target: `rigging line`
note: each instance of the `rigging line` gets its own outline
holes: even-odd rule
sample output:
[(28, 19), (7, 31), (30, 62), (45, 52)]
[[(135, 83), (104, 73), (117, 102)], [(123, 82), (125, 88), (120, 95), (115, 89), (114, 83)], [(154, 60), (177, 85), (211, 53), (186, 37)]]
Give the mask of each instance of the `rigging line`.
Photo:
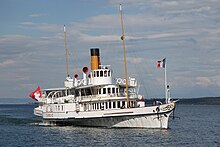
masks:
[[(78, 62), (74, 62), (73, 55), (75, 54), (72, 54), (69, 50), (68, 54), (70, 58), (69, 57), (70, 63), (76, 63)], [(73, 69), (70, 70), (74, 73)]]
[[(149, 87), (148, 85), (150, 84), (147, 85), (145, 82), (147, 81), (142, 80), (141, 81), (142, 84), (143, 82), (143, 86), (146, 93), (147, 91), (147, 96), (150, 98), (149, 96), (150, 96), (151, 95), (152, 97), (152, 93), (151, 92), (153, 91), (150, 89), (156, 89), (161, 86), (156, 86), (158, 85), (154, 83), (156, 82), (151, 83)], [(137, 67), (135, 65), (135, 69), (136, 68), (138, 68), (138, 70), (136, 69), (136, 71), (140, 71), (141, 69), (141, 73), (147, 72), (143, 70), (145, 69), (143, 68), (139, 68), (141, 66), (138, 64), (137, 63)], [(138, 58), (137, 54), (136, 50), (134, 51), (133, 52), (136, 58), (137, 56)], [(151, 78), (153, 77), (149, 77), (150, 80), (155, 80), (155, 77)], [(140, 74), (141, 79), (143, 78), (143, 75)], [(150, 95), (149, 94), (150, 91), (151, 94)]]
[[(75, 62), (78, 60), (78, 56), (76, 56), (76, 55), (71, 53), (70, 51), (69, 53), (70, 57), (69, 60), (70, 58), (70, 63), (75, 63), (73, 64), (72, 64), (72, 68), (70, 69), (73, 74), (75, 73), (76, 75), (78, 71), (77, 72), (77, 67), (81, 67), (80, 66), (79, 62)], [(76, 50), (76, 49), (75, 48), (75, 50)], [(75, 60), (74, 61), (74, 59), (75, 59)], [(74, 68), (75, 68), (75, 69), (74, 70)]]
[[(149, 96), (147, 88), (144, 80), (140, 80), (140, 83), (142, 83), (144, 90), (145, 91), (148, 98), (149, 98)], [(143, 71), (143, 68), (140, 67), (140, 64), (137, 64), (137, 66), (134, 66), (135, 70), (135, 71), (139, 71), (142, 70)], [(139, 57), (137, 56), (137, 52), (135, 51), (133, 51), (134, 55), (135, 58)], [(142, 79), (146, 78), (145, 77), (144, 78), (142, 74), (139, 74), (140, 78)], [(144, 72), (140, 72), (143, 73), (144, 73)]]
[[(145, 92), (148, 98), (149, 98), (149, 96), (148, 91), (152, 91), (148, 89), (151, 89), (147, 87), (146, 86), (145, 81), (143, 80), (138, 80), (142, 82), (139, 82), (142, 84)], [(145, 72), (141, 72), (142, 73), (146, 72), (142, 69), (144, 68), (142, 68), (139, 66), (143, 64), (133, 64), (135, 69), (135, 71), (140, 71), (140, 69), (143, 71)], [(129, 42), (129, 44), (133, 45), (135, 44), (137, 45), (139, 41), (140, 40), (135, 39), (131, 39)], [(134, 55), (135, 58), (137, 58), (141, 56), (137, 56), (137, 53), (135, 49), (134, 49), (130, 51), (130, 55)], [(128, 29), (130, 30), (129, 31), (131, 35), (134, 34), (136, 33), (132, 33), (135, 31), (133, 31), (133, 27), (132, 27)], [(144, 75), (138, 74), (138, 76), (142, 79), (144, 79), (143, 76)], [(138, 73), (136, 72), (135, 72), (136, 74)], [(129, 55), (129, 52), (128, 53)]]
[[(73, 64), (74, 63), (75, 63), (77, 67), (77, 63), (79, 62), (74, 62), (73, 56), (75, 55), (71, 53), (69, 49), (68, 51), (67, 44), (67, 36), (66, 38), (67, 34), (67, 33), (65, 25), (64, 26), (64, 48), (66, 52), (65, 55), (66, 53), (66, 74), (68, 77), (69, 73), (69, 60), (71, 60)], [(73, 71), (74, 74), (73, 68), (71, 71)], [(73, 58), (68, 58), (71, 57)]]
[[(138, 71), (142, 70), (141, 71), (140, 73), (145, 73), (145, 71), (143, 70), (144, 69), (139, 66), (143, 64), (133, 64), (135, 69), (135, 73), (137, 74), (137, 70)], [(146, 90), (150, 88), (147, 88), (144, 80), (139, 80), (140, 82), (143, 86), (145, 92), (148, 98), (149, 98), (148, 90)], [(136, 50), (134, 49), (132, 50), (131, 51), (131, 56), (132, 54), (134, 58), (137, 58), (141, 56), (138, 56)], [(139, 74), (137, 75), (141, 78), (139, 79), (144, 79), (143, 75), (141, 74)], [(134, 45), (135, 44), (138, 44), (138, 41), (137, 40), (133, 40)], [(131, 34), (133, 34), (132, 27), (130, 30)]]

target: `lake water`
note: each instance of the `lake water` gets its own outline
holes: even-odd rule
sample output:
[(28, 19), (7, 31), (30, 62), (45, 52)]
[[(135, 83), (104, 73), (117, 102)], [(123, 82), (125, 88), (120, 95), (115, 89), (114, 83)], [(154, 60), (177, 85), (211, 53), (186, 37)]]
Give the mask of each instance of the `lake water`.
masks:
[(51, 127), (38, 125), (40, 120), (33, 115), (33, 111), (34, 105), (0, 105), (0, 146), (29, 146), (33, 147), (38, 146), (51, 146), (55, 147), (68, 146), (136, 146), (157, 146), (155, 147), (164, 146), (175, 147), (179, 146), (218, 147), (220, 146), (220, 105), (177, 105), (175, 116), (181, 117), (173, 119), (171, 118), (169, 123), (170, 129), (165, 130), (155, 129), (117, 129), (81, 127), (67, 126), (69, 127)]

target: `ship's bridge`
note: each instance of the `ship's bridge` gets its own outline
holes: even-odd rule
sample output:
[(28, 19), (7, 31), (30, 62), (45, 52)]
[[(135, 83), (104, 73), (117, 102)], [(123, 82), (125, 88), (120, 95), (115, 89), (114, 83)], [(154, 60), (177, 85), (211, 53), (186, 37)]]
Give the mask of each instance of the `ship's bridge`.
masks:
[(93, 70), (90, 72), (91, 78), (91, 84), (94, 85), (110, 84), (112, 84), (112, 71), (113, 70), (109, 69), (110, 65), (100, 65), (100, 68), (98, 69)]

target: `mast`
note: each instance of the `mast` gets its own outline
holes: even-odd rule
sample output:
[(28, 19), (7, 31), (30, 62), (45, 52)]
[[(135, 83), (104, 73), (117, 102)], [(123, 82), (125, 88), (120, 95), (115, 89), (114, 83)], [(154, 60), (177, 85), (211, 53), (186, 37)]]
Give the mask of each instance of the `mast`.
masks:
[(66, 53), (66, 76), (68, 76), (68, 50), (66, 46), (66, 29), (64, 24), (64, 46)]
[(120, 3), (120, 18), (121, 22), (122, 34), (121, 38), (122, 42), (122, 46), (124, 53), (124, 70), (126, 81), (126, 92), (127, 104), (127, 108), (131, 107), (130, 106), (130, 103), (128, 95), (128, 77), (127, 72), (126, 57), (126, 53), (125, 42), (124, 27), (123, 23), (122, 10), (122, 6)]

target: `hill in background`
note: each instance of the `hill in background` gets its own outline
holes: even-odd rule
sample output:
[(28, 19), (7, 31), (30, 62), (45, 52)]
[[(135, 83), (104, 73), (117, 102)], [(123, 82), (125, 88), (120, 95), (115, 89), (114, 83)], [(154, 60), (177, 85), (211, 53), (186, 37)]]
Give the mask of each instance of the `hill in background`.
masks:
[(188, 99), (190, 98), (184, 99), (179, 99), (181, 100), (177, 103), (181, 104), (185, 104), (198, 105), (220, 105), (220, 97), (204, 97), (202, 98), (192, 98)]
[[(200, 98), (186, 98), (176, 99), (174, 100), (179, 100), (177, 104), (181, 104), (192, 105), (220, 105), (220, 97), (204, 97)], [(150, 105), (151, 104), (155, 101), (157, 101), (155, 100), (163, 102), (166, 100), (162, 99), (149, 99), (151, 100), (146, 100), (146, 103)]]

